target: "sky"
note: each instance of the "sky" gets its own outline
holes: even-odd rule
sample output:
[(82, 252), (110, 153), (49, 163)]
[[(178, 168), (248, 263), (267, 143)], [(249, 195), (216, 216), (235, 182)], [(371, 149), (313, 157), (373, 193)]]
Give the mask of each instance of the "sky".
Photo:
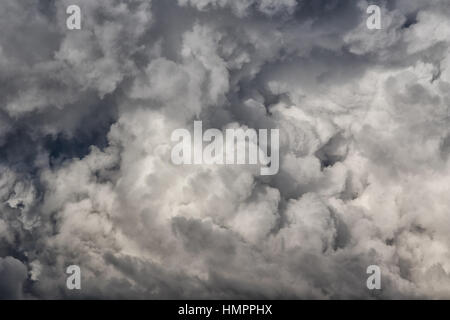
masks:
[[(0, 13), (0, 299), (428, 299), (450, 298), (450, 2), (446, 0), (238, 0), (1, 0)], [(203, 128), (279, 129), (279, 173), (262, 177), (256, 165), (176, 165), (171, 162), (171, 133), (180, 127), (192, 131), (194, 121), (202, 121)], [(66, 8), (72, 4), (81, 8), (81, 30), (68, 30)], [(366, 285), (368, 265), (380, 266), (382, 288), (370, 291)], [(68, 290), (66, 268), (76, 264), (81, 270), (81, 290)], [(374, 4), (381, 8), (381, 29), (368, 30), (366, 8)]]

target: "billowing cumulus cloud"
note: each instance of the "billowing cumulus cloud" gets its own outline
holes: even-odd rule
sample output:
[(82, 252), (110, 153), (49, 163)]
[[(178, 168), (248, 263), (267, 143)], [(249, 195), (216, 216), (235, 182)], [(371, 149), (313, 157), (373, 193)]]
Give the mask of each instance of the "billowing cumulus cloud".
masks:
[[(374, 31), (366, 27), (368, 1), (220, 0), (63, 0), (3, 0), (0, 5), (0, 224), (0, 299), (116, 298), (139, 299), (196, 298), (309, 298), (313, 299), (372, 298), (450, 298), (450, 8), (447, 0), (421, 1), (375, 1), (381, 8), (382, 28)], [(200, 120), (206, 128), (280, 129), (280, 167), (277, 175), (261, 176), (257, 165), (173, 165), (171, 133), (179, 127), (192, 131), (194, 120)], [(81, 31), (66, 29), (66, 7), (75, 3), (82, 9)], [(382, 273), (382, 290), (368, 291), (366, 267), (378, 264)], [(67, 290), (65, 270), (70, 265), (81, 266), (81, 290)]]

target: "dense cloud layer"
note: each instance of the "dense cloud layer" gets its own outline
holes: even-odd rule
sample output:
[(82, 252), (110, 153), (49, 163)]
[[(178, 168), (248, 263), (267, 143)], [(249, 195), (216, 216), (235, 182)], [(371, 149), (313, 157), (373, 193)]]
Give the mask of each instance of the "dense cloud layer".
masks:
[[(382, 30), (368, 30), (366, 24), (368, 1), (282, 0), (97, 0), (2, 0), (0, 4), (0, 243), (0, 298), (158, 298), (450, 298), (450, 1), (401, 0), (372, 2), (382, 7)], [(242, 165), (172, 165), (170, 133), (178, 127), (192, 130), (193, 120), (202, 120), (204, 128), (280, 128), (280, 172), (273, 176), (259, 176), (258, 167)], [(371, 291), (366, 288), (366, 267), (373, 264), (382, 267), (382, 290)], [(66, 266), (79, 264), (82, 274), (82, 290), (69, 291), (66, 287)], [(82, 30), (66, 30), (66, 8), (75, 3), (82, 9)]]

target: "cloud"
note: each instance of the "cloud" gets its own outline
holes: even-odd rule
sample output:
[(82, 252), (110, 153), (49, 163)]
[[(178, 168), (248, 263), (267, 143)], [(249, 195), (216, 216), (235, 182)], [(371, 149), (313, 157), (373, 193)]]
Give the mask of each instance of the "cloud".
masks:
[(8, 256), (0, 259), (0, 298), (10, 300), (15, 299), (19, 299), (23, 297), (23, 284), (27, 276), (27, 271), (26, 266), (16, 259), (12, 257)]
[(253, 7), (255, 11), (257, 11), (269, 16), (282, 13), (292, 14), (297, 6), (297, 2), (294, 0), (283, 0), (279, 1), (269, 0), (246, 0), (238, 2), (227, 0), (179, 0), (178, 3), (182, 6), (190, 5), (201, 11), (207, 10), (213, 8), (231, 8), (234, 13), (241, 17), (246, 16)]
[[(133, 0), (16, 1), (4, 0), (0, 8), (0, 88), (0, 297), (5, 299), (116, 298), (162, 299), (173, 298), (296, 298), (329, 299), (449, 298), (450, 263), (448, 229), (450, 162), (449, 102), (450, 77), (448, 3), (444, 1), (382, 1), (382, 30), (366, 29), (366, 1), (269, 1), (181, 0), (177, 2)], [(273, 176), (259, 176), (259, 167), (243, 165), (175, 165), (170, 161), (172, 130), (182, 127), (192, 132), (194, 120), (203, 120), (203, 128), (280, 129), (280, 172)], [(82, 30), (65, 30), (66, 6), (77, 3), (82, 11)], [(372, 292), (366, 288), (366, 266), (378, 264), (382, 271), (382, 291)], [(82, 277), (81, 291), (70, 291), (65, 286), (67, 265), (80, 265)]]

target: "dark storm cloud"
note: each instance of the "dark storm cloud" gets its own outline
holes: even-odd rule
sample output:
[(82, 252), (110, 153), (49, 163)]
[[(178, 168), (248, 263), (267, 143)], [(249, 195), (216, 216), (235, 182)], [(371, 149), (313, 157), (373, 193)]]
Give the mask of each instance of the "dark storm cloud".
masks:
[[(449, 179), (450, 26), (448, 1), (375, 1), (382, 9), (382, 30), (368, 30), (366, 24), (368, 1), (220, 0), (123, 0), (3, 1), (0, 5), (0, 153), (0, 298), (14, 299), (27, 298), (372, 298), (449, 297)], [(170, 160), (170, 133), (177, 128), (192, 128), (193, 119), (203, 120), (204, 127), (280, 128), (280, 172), (274, 176), (259, 177), (256, 169), (249, 166), (173, 166)], [(374, 293), (367, 290), (365, 270), (371, 263), (381, 266), (383, 290)], [(65, 267), (74, 263), (82, 267), (82, 290), (67, 291)], [(82, 30), (66, 30), (66, 6), (77, 3), (82, 11)]]
[(0, 283), (2, 284), (0, 287), (0, 299), (18, 299), (22, 298), (23, 284), (27, 276), (27, 271), (26, 266), (16, 259), (8, 256), (0, 259)]

